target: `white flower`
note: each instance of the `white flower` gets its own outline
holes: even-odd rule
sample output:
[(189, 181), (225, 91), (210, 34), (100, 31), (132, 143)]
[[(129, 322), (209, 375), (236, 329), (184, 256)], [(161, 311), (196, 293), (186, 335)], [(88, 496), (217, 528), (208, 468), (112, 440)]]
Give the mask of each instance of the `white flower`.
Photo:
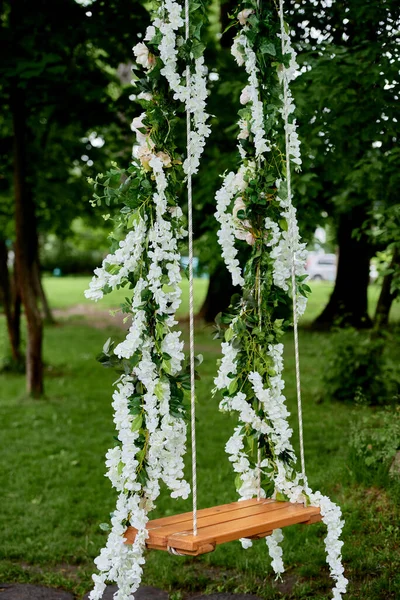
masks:
[(239, 21), (240, 25), (244, 26), (247, 22), (248, 17), (254, 12), (252, 9), (245, 9), (239, 12), (237, 17)]
[(279, 545), (283, 540), (283, 535), (281, 529), (275, 529), (271, 535), (266, 537), (266, 542), (272, 562), (271, 565), (275, 573), (279, 576), (284, 572), (284, 566), (282, 558), (282, 549)]
[(154, 66), (155, 62), (155, 56), (150, 53), (148, 48), (144, 43), (140, 42), (132, 49), (136, 59), (136, 62), (143, 67), (148, 70)]
[(251, 101), (252, 98), (250, 92), (251, 92), (251, 88), (248, 86), (246, 86), (242, 91), (240, 98), (240, 102), (242, 105), (246, 105), (247, 103)]
[(162, 162), (164, 167), (168, 168), (169, 167), (172, 165), (171, 157), (166, 153), (161, 151), (156, 154), (156, 155)]
[[(135, 132), (137, 140), (139, 144), (143, 144), (148, 141), (147, 140), (147, 136), (148, 136), (146, 127), (143, 123), (143, 121), (146, 117), (146, 113), (142, 113), (140, 116), (136, 117), (132, 120), (131, 126), (131, 130)], [(146, 130), (146, 134), (139, 130), (144, 130), (142, 129)]]
[(237, 215), (239, 211), (244, 211), (246, 210), (246, 206), (244, 202), (242, 197), (238, 197), (235, 201), (232, 212), (234, 217), (237, 218)]
[(156, 34), (156, 30), (154, 26), (152, 25), (147, 27), (144, 39), (146, 41), (150, 41), (154, 38)]
[(239, 129), (240, 129), (239, 133), (237, 137), (238, 140), (242, 139), (246, 139), (249, 137), (249, 133), (248, 124), (246, 120), (242, 119), (240, 119), (239, 124)]
[(238, 65), (238, 66), (242, 66), (244, 63), (244, 50), (239, 37), (236, 37), (233, 42), (232, 49), (231, 47), (231, 52), (236, 61)]
[(152, 101), (153, 97), (151, 93), (147, 92), (141, 92), (137, 97), (139, 100)]

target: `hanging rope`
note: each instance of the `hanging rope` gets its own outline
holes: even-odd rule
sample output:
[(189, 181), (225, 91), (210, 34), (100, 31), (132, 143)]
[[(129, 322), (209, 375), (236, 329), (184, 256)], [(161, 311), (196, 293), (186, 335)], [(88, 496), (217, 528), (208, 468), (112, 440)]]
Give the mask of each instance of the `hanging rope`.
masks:
[[(193, 284), (193, 207), (191, 166), (190, 162), (191, 156), (191, 115), (188, 99), (187, 101), (186, 117), (187, 125), (187, 147), (188, 169), (187, 184), (188, 206), (188, 231), (189, 253), (189, 339), (191, 394), (191, 441), (192, 463), (192, 489), (193, 511), (193, 535), (197, 536), (197, 460), (195, 423), (196, 419), (195, 394), (194, 331), (194, 312), (193, 301), (194, 297)], [(188, 41), (190, 32), (189, 0), (185, 0), (185, 40)], [(190, 68), (187, 64), (186, 73), (186, 82), (187, 92), (190, 99), (191, 79)]]
[[(258, 313), (259, 322), (258, 326), (261, 330), (262, 326), (262, 320), (261, 297), (261, 280), (260, 267), (258, 267), (256, 285), (257, 283), (257, 291)], [(261, 453), (260, 442), (258, 442), (257, 459), (257, 500), (259, 501), (261, 498)], [(258, 403), (259, 411), (261, 408), (261, 402)]]
[[(291, 273), (292, 287), (293, 309), (294, 333), (295, 359), (297, 397), (299, 435), (301, 470), (304, 483), (306, 478), (305, 471), (304, 442), (303, 437), (302, 403), (301, 396), (300, 365), (299, 354), (297, 302), (295, 265), (296, 259), (294, 245), (295, 233), (292, 226), (292, 231), (289, 231), (289, 237), (291, 241)], [(288, 82), (284, 75), (283, 80), (284, 104), (284, 118), (285, 138), (286, 156), (288, 200), (292, 209), (291, 175), (289, 145), (289, 130), (288, 107)], [(279, 6), (280, 24), (282, 53), (284, 53), (284, 37), (285, 31), (283, 5), (285, 1), (279, 0)]]

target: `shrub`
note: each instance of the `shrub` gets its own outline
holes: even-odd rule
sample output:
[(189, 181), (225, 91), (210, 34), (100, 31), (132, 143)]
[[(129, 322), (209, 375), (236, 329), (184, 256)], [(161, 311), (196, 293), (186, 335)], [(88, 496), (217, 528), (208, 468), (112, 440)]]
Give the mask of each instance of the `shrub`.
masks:
[(343, 401), (354, 401), (355, 397), (362, 398), (364, 403), (370, 405), (382, 405), (392, 403), (394, 396), (399, 392), (399, 382), (396, 378), (395, 371), (388, 360), (387, 346), (392, 344), (388, 336), (373, 337), (365, 332), (347, 328), (332, 334), (332, 345), (328, 362), (328, 367), (324, 375), (325, 390), (332, 399)]
[(65, 275), (81, 273), (91, 273), (100, 264), (105, 255), (104, 250), (97, 250), (77, 248), (71, 240), (63, 241), (56, 238), (50, 241), (52, 242), (47, 242), (41, 250), (41, 267), (43, 271), (52, 272), (56, 269), (60, 269), (61, 273)]
[[(354, 424), (351, 431), (350, 444), (349, 467), (356, 480), (367, 485), (375, 485), (387, 487), (390, 477), (390, 470), (397, 453), (400, 449), (400, 406), (378, 410), (359, 419)], [(399, 474), (394, 472), (392, 477), (399, 479)]]

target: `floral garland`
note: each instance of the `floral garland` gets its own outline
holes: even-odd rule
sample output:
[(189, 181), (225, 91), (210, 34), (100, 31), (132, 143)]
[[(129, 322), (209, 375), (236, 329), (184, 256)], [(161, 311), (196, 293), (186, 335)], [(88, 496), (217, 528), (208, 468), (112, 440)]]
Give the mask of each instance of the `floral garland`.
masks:
[[(242, 299), (233, 299), (229, 313), (221, 316), (218, 325), (219, 333), (224, 339), (215, 390), (223, 393), (220, 410), (237, 412), (238, 424), (225, 447), (237, 475), (235, 482), (240, 499), (266, 496), (293, 502), (303, 502), (320, 508), (322, 519), (328, 529), (325, 543), (329, 568), (334, 581), (333, 598), (339, 600), (346, 591), (347, 581), (343, 574), (340, 537), (343, 525), (340, 508), (320, 493), (311, 491), (305, 477), (296, 471), (296, 457), (291, 442), (292, 431), (288, 423), (289, 413), (285, 405), (283, 371), (283, 346), (279, 340), (293, 322), (292, 306), (294, 294), (298, 316), (304, 313), (309, 288), (305, 282), (305, 245), (301, 242), (288, 182), (290, 171), (286, 151), (295, 168), (301, 167), (300, 145), (293, 116), (294, 104), (289, 87), (297, 69), (296, 56), (286, 29), (281, 36), (280, 20), (273, 10), (254, 0), (246, 0), (238, 8), (234, 17), (242, 27), (233, 42), (232, 53), (239, 66), (244, 66), (248, 76), (248, 82), (240, 97), (238, 146), (242, 162), (238, 171), (227, 174), (216, 196), (217, 209), (216, 217), (220, 224), (218, 236), (226, 264), (234, 283), (243, 286)], [(275, 573), (279, 576), (284, 572), (280, 543), (283, 538), (282, 532), (276, 529), (266, 540)], [(242, 240), (253, 247), (243, 274), (239, 265), (235, 240)], [(296, 288), (292, 290), (292, 265), (294, 255)], [(244, 547), (251, 546), (251, 540), (241, 540)]]
[[(202, 45), (199, 36), (205, 13), (203, 3), (191, 21), (190, 40), (184, 40), (183, 3), (169, 0), (161, 0), (151, 26), (147, 28), (144, 40), (132, 48), (137, 62), (144, 70), (146, 75), (136, 82), (138, 101), (146, 111), (132, 121), (132, 129), (136, 135), (132, 165), (124, 171), (115, 164), (105, 175), (99, 174), (93, 183), (95, 190), (93, 204), (122, 204), (120, 213), (116, 220), (116, 232), (127, 231), (124, 240), (114, 242), (112, 250), (97, 269), (85, 295), (96, 301), (115, 289), (126, 286), (132, 289), (132, 298), (127, 298), (122, 310), (132, 319), (126, 338), (116, 346), (108, 339), (99, 358), (105, 366), (116, 367), (120, 373), (113, 396), (114, 421), (118, 437), (118, 444), (106, 453), (107, 476), (119, 494), (115, 510), (112, 515), (107, 543), (95, 561), (99, 573), (93, 575), (94, 587), (90, 595), (90, 600), (100, 600), (108, 580), (118, 585), (114, 600), (129, 600), (140, 584), (147, 532), (148, 513), (153, 509), (160, 490), (160, 481), (164, 482), (174, 498), (187, 498), (190, 490), (183, 473), (186, 438), (186, 395), (190, 385), (190, 376), (184, 366), (183, 342), (175, 328), (175, 314), (181, 302), (179, 243), (186, 235), (182, 210), (176, 203), (186, 176), (197, 172), (201, 154), (210, 131), (205, 110), (207, 91)], [(176, 148), (177, 111), (182, 102), (191, 116), (192, 124), (191, 152), (184, 163)], [(133, 545), (125, 544), (124, 533), (129, 525), (138, 530)], [(187, 64), (191, 72), (191, 86), (187, 88), (185, 78)]]

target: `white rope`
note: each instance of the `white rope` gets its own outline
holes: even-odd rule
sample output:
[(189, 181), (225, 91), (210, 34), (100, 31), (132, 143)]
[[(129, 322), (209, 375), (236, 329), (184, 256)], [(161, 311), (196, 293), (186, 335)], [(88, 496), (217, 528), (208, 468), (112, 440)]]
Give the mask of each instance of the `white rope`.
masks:
[[(257, 500), (260, 501), (261, 497), (261, 449), (258, 444), (257, 459)], [(261, 330), (261, 320), (262, 316), (261, 307), (261, 290), (260, 275), (259, 273), (257, 282), (258, 290), (257, 289), (258, 297), (258, 301), (259, 323), (259, 327)], [(257, 0), (257, 8), (259, 9), (261, 4), (261, 0)], [(261, 165), (260, 158), (257, 162), (258, 169)], [(261, 406), (261, 402), (259, 402), (259, 409)]]
[[(289, 233), (289, 238), (291, 241), (291, 252), (292, 256), (291, 273), (292, 287), (293, 309), (294, 333), (295, 359), (297, 399), (298, 415), (301, 468), (303, 479), (305, 482), (305, 464), (304, 449), (303, 428), (302, 411), (301, 390), (299, 353), (297, 299), (296, 283), (295, 264), (296, 256), (295, 258), (294, 240), (295, 232), (292, 225), (292, 229)], [(284, 74), (283, 79), (284, 105), (284, 121), (285, 135), (286, 157), (287, 183), (288, 199), (291, 206), (292, 204), (291, 175), (289, 145), (289, 131), (288, 108), (288, 82)], [(284, 53), (284, 35), (285, 33), (283, 8), (284, 0), (279, 0), (279, 6), (281, 37), (282, 53)]]
[[(257, 500), (260, 501), (261, 497), (261, 452), (260, 443), (258, 440), (257, 461)], [(258, 269), (257, 276), (257, 290), (258, 310), (258, 314), (259, 322), (258, 326), (261, 330), (262, 326), (262, 320), (261, 297), (261, 280), (260, 269)], [(261, 409), (261, 403), (259, 400), (259, 409)]]
[[(187, 183), (188, 205), (188, 231), (189, 253), (189, 324), (190, 366), (191, 394), (191, 440), (192, 462), (192, 489), (193, 511), (193, 535), (197, 536), (197, 465), (196, 434), (195, 423), (196, 419), (195, 394), (195, 375), (194, 352), (194, 313), (193, 300), (194, 296), (193, 287), (193, 204), (192, 191), (191, 156), (191, 116), (189, 102), (191, 94), (191, 77), (189, 64), (187, 65), (186, 72), (186, 84), (188, 96), (186, 108), (187, 132), (187, 148), (188, 170)], [(189, 38), (189, 27), (190, 23), (189, 10), (189, 0), (185, 0), (185, 36), (186, 42)]]

